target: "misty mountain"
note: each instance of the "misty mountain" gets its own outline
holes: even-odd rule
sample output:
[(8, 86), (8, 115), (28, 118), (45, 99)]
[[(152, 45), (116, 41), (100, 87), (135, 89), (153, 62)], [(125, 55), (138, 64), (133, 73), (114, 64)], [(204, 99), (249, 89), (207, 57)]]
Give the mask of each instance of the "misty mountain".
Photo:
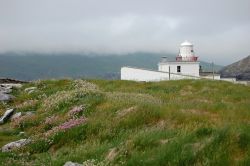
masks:
[[(53, 78), (62, 78), (67, 77), (76, 78), (80, 77), (87, 78), (120, 79), (120, 68), (123, 66), (133, 66), (157, 70), (157, 64), (161, 59), (162, 56), (166, 56), (170, 59), (174, 59), (175, 56), (171, 54), (155, 53), (145, 53), (140, 52), (136, 53), (123, 55), (110, 55), (88, 54), (49, 54), (27, 53), (10, 53), (0, 54), (0, 77), (5, 77), (18, 79), (25, 80), (48, 79)], [(202, 68), (206, 71), (211, 70), (211, 65), (205, 62), (201, 62)], [(221, 69), (221, 66), (215, 65), (215, 69), (217, 70)]]
[(250, 54), (249, 56), (236, 62), (224, 67), (220, 72), (222, 77), (236, 77), (237, 80), (250, 80)]

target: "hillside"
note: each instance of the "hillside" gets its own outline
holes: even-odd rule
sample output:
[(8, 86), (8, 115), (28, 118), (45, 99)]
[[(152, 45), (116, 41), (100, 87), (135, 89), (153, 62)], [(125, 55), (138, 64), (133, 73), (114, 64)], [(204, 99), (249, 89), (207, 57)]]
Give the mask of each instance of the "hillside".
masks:
[(249, 56), (245, 58), (234, 63), (224, 67), (220, 72), (222, 77), (235, 77), (239, 80), (250, 80), (250, 54)]
[(0, 165), (62, 165), (68, 161), (97, 165), (229, 165), (250, 165), (250, 87), (221, 81), (195, 80), (172, 81), (153, 83), (140, 83), (127, 81), (83, 80), (47, 80), (24, 84), (22, 88), (15, 89), (12, 94), (16, 97), (13, 101), (6, 103), (0, 103), (0, 114), (2, 115), (7, 108), (16, 108), (15, 113), (22, 112), (21, 116), (15, 118), (0, 126), (0, 146), (21, 139), (29, 138), (30, 142), (21, 148), (8, 152), (0, 152)]
[[(3, 54), (0, 54), (0, 78), (5, 77), (23, 80), (35, 80), (39, 79), (62, 78), (68, 77), (73, 78), (90, 78), (113, 79), (120, 79), (120, 68), (123, 66), (133, 66), (137, 67), (153, 69), (157, 69), (157, 64), (160, 60), (162, 56), (175, 57), (171, 54), (141, 53), (136, 53), (124, 55), (110, 55), (88, 54), (49, 54), (27, 53), (22, 54), (14, 53), (7, 53)], [(211, 65), (205, 62), (201, 62), (201, 64), (205, 70), (211, 69)], [(221, 66), (215, 66), (217, 70), (221, 69)]]

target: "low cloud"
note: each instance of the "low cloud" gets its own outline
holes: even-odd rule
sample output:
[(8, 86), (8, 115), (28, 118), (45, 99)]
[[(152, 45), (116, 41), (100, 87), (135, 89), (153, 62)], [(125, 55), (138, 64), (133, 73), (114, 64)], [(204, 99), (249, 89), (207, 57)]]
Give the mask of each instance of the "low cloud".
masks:
[(186, 39), (194, 43), (196, 54), (203, 60), (210, 61), (214, 61), (221, 64), (226, 64), (242, 58), (250, 54), (250, 24), (249, 20), (250, 14), (248, 7), (250, 3), (248, 0), (235, 1), (231, 0), (222, 0), (218, 2), (214, 0), (202, 2), (197, 0), (192, 0), (188, 1), (180, 0), (175, 1), (161, 0), (155, 1), (151, 0), (145, 1), (139, 0), (135, 1), (107, 0), (103, 1), (91, 0), (56, 0), (52, 1), (46, 0), (25, 0), (21, 1), (17, 0), (9, 0), (11, 1), (0, 0), (0, 52), (15, 51), (54, 52), (81, 52), (114, 53), (121, 54), (141, 51), (146, 52), (155, 52), (178, 53), (179, 44)]

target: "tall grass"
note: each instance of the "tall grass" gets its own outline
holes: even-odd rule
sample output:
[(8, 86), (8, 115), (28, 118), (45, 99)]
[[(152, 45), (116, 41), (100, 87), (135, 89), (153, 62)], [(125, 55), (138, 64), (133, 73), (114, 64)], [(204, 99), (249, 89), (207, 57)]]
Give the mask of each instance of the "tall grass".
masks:
[[(85, 161), (101, 165), (250, 165), (250, 130), (249, 126), (250, 116), (250, 87), (221, 81), (195, 80), (167, 81), (152, 83), (125, 81), (85, 80), (48, 80), (27, 84), (21, 89), (13, 91), (17, 98), (6, 105), (1, 105), (1, 110), (7, 107), (17, 107), (17, 111), (25, 112), (33, 111), (34, 115), (20, 120), (10, 122), (3, 126), (9, 132), (0, 132), (0, 145), (4, 144), (9, 140), (17, 140), (19, 131), (25, 131), (28, 137), (32, 138), (33, 142), (24, 148), (10, 153), (0, 153), (0, 161), (8, 161), (13, 165), (20, 165), (20, 159), (24, 164), (35, 165), (62, 165), (68, 160), (81, 163)], [(81, 117), (87, 118), (86, 123), (74, 126), (64, 131), (54, 130), (52, 135), (45, 134), (70, 120), (76, 120)], [(70, 117), (69, 112), (73, 107), (84, 105), (84, 111), (78, 116)], [(29, 95), (23, 89), (34, 86), (38, 89)], [(53, 123), (45, 123), (50, 117)], [(22, 155), (22, 160), (17, 156)]]

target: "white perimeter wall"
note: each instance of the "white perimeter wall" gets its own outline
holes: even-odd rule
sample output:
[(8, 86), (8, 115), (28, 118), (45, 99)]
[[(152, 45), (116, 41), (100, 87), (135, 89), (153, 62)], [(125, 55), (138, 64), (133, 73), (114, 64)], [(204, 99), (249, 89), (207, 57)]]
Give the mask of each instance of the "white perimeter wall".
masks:
[(201, 76), (202, 78), (211, 79), (217, 80), (221, 80), (220, 75), (213, 75), (215, 76), (211, 75), (206, 75), (208, 76)]
[[(169, 80), (169, 74), (168, 72), (164, 72), (149, 70), (137, 68), (129, 67), (122, 67), (121, 70), (121, 80), (127, 80), (140, 81), (144, 81), (148, 82), (165, 80)], [(200, 78), (196, 77), (185, 75), (181, 75), (173, 73), (171, 73), (170, 76), (170, 80), (187, 79), (198, 79)]]
[(221, 80), (226, 81), (232, 82), (236, 82), (236, 78), (220, 78)]
[(126, 67), (122, 67), (121, 70), (121, 80), (125, 80), (142, 81), (155, 81), (168, 80), (169, 75), (168, 74), (168, 73), (159, 72), (155, 71), (148, 70), (136, 68)]
[[(158, 66), (158, 70), (161, 71), (165, 72), (169, 72), (169, 66), (170, 68), (170, 73), (174, 73), (185, 75), (189, 75), (197, 77), (199, 77), (199, 62), (168, 62), (164, 63), (159, 63)], [(179, 73), (177, 71), (177, 66), (181, 66), (181, 72)]]

